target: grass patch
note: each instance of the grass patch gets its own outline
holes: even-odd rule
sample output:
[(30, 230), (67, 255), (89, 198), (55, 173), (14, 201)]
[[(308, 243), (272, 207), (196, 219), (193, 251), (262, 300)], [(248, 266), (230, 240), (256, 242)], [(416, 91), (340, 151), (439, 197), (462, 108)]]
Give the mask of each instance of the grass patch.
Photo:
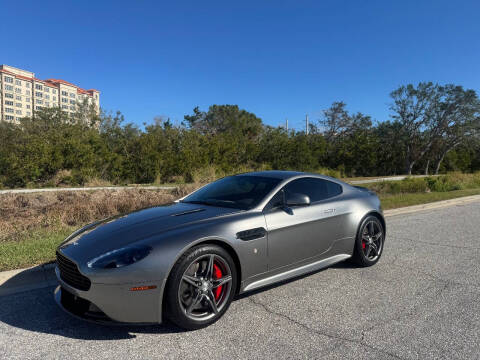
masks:
[(74, 231), (74, 228), (64, 227), (56, 229), (45, 229), (24, 233), (19, 241), (6, 241), (0, 243), (0, 271), (4, 271), (13, 269), (29, 267), (55, 260), (55, 251), (58, 245), (70, 234)]
[(455, 198), (480, 194), (480, 188), (475, 189), (468, 189), (443, 192), (417, 193), (384, 194), (379, 195), (382, 205), (383, 210), (422, 204), (451, 199)]

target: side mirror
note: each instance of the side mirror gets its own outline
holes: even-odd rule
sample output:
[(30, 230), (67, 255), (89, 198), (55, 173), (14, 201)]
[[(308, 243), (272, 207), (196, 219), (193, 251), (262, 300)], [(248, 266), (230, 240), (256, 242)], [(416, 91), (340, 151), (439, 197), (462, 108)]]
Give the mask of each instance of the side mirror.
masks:
[(310, 205), (310, 199), (308, 195), (297, 193), (289, 193), (291, 194), (286, 194), (286, 198), (285, 202), (287, 207), (296, 206), (306, 206)]

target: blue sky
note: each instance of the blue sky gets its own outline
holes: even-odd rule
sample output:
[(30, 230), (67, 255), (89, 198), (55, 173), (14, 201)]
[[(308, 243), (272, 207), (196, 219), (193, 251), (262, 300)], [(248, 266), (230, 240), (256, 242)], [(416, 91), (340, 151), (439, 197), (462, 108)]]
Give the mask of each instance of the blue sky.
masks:
[(389, 92), (401, 84), (422, 81), (459, 84), (478, 91), (480, 83), (480, 1), (362, 1), (358, 0), (306, 1), (117, 1), (3, 1), (0, 34), (12, 33), (15, 40), (3, 44), (0, 54), (0, 63), (32, 70), (40, 78), (61, 78), (85, 88), (95, 88), (101, 91), (101, 106), (108, 111), (122, 110), (128, 121), (138, 123), (151, 122), (155, 115), (164, 115), (179, 121), (196, 106), (206, 110), (210, 104), (236, 104), (256, 114), (267, 124), (280, 125), (287, 117), (292, 127), (301, 128), (306, 112), (314, 121), (333, 101), (344, 100), (351, 111), (361, 111), (380, 121), (388, 119)]

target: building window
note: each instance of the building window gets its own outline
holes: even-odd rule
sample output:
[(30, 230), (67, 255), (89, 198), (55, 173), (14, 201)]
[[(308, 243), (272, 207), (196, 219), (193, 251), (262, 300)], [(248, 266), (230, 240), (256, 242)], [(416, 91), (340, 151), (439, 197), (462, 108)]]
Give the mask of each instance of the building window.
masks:
[(23, 100), (22, 99), (22, 97), (20, 96), (16, 96), (15, 99), (19, 101)]
[(28, 102), (31, 102), (31, 98), (26, 98), (27, 103)]
[(68, 96), (68, 92), (66, 91), (62, 91), (61, 94), (63, 96)]
[(20, 103), (16, 103), (15, 106), (18, 107), (22, 107), (22, 104)]
[(52, 89), (53, 94), (56, 94), (56, 89)]
[(75, 110), (75, 106), (70, 106), (70, 110), (74, 111)]
[(21, 88), (15, 88), (15, 92), (17, 93), (21, 93)]
[(8, 105), (13, 106), (14, 102), (12, 101), (5, 101), (5, 105)]
[(21, 81), (19, 80), (15, 80), (15, 85), (21, 86)]
[(44, 89), (43, 88), (43, 86), (39, 84), (35, 84), (35, 89), (40, 90)]
[(4, 79), (5, 82), (8, 83), (12, 83), (13, 85), (13, 79), (14, 78), (10, 77), (5, 76)]
[(41, 110), (44, 108), (41, 106), (36, 106), (35, 109), (37, 110)]
[(62, 109), (68, 109), (68, 106), (66, 105), (62, 105)]
[(61, 98), (61, 101), (64, 103), (68, 103), (68, 99), (66, 98)]
[(12, 108), (5, 108), (5, 112), (8, 113), (14, 113), (14, 109)]
[(50, 99), (50, 97), (47, 93), (45, 96), (45, 99)]
[(30, 109), (30, 105), (28, 103), (26, 106), (27, 109)]
[(32, 115), (31, 114), (31, 112), (27, 111), (26, 114), (28, 116)]
[(14, 98), (13, 94), (7, 93), (4, 94), (5, 98), (9, 98), (13, 99)]
[(23, 83), (25, 84), (25, 87), (30, 88), (30, 83), (28, 82)]
[(48, 87), (45, 87), (44, 91), (48, 93), (50, 90)]
[(52, 97), (53, 101), (56, 101), (56, 96), (54, 96)]
[(5, 90), (12, 91), (13, 91), (13, 86), (11, 85), (5, 85)]
[(39, 99), (36, 99), (36, 103), (39, 104), (43, 104), (43, 100)]
[(16, 114), (18, 115), (22, 115), (22, 111), (20, 110), (16, 110)]
[(76, 104), (76, 101), (75, 100), (70, 100), (70, 104), (74, 104), (72, 105)]
[(74, 93), (70, 93), (70, 96), (71, 98), (75, 98), (75, 94)]
[(39, 98), (43, 97), (43, 93), (39, 92), (35, 92), (35, 96), (37, 97), (41, 97)]
[(8, 115), (6, 115), (5, 119), (6, 117), (6, 120), (14, 120), (14, 116)]
[(30, 90), (26, 90), (26, 95), (30, 95)]

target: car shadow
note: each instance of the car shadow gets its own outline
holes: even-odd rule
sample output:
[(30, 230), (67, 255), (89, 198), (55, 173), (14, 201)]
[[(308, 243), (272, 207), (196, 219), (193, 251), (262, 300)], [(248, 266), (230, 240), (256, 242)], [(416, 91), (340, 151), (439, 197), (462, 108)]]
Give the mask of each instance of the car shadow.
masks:
[[(88, 340), (118, 340), (135, 338), (136, 334), (166, 334), (177, 333), (186, 331), (168, 323), (156, 325), (112, 325), (98, 324), (78, 319), (68, 314), (58, 307), (54, 299), (55, 279), (48, 279), (50, 286), (5, 295), (1, 288), (5, 288), (6, 282), (0, 288), (0, 332), (2, 327), (9, 326), (29, 331), (57, 335), (75, 339)], [(238, 300), (291, 283), (328, 269), (327, 268), (276, 283), (259, 289), (253, 290), (237, 296), (234, 300)], [(347, 262), (342, 262), (329, 267), (334, 268), (352, 269), (357, 267)], [(8, 282), (20, 285), (25, 274), (19, 273)]]
[[(51, 281), (51, 286), (19, 292), (12, 294), (6, 294), (7, 281), (0, 288), (4, 292), (0, 296), (0, 331), (7, 331), (5, 327), (9, 326), (28, 331), (57, 335), (75, 339), (88, 340), (115, 340), (136, 338), (135, 333), (154, 334), (165, 334), (182, 332), (185, 331), (170, 324), (152, 325), (102, 325), (80, 320), (68, 314), (58, 307), (54, 299), (54, 291), (55, 287)], [(18, 284), (21, 284), (24, 276), (21, 272), (7, 282)], [(22, 288), (18, 286), (17, 290)]]
[(351, 262), (347, 261), (341, 261), (343, 262), (336, 263), (328, 267), (317, 270), (301, 275), (284, 280), (258, 289), (252, 290), (242, 294), (238, 295), (234, 300), (239, 300), (244, 298), (276, 288), (311, 276), (315, 274), (320, 273), (329, 269), (358, 269), (358, 266)]

